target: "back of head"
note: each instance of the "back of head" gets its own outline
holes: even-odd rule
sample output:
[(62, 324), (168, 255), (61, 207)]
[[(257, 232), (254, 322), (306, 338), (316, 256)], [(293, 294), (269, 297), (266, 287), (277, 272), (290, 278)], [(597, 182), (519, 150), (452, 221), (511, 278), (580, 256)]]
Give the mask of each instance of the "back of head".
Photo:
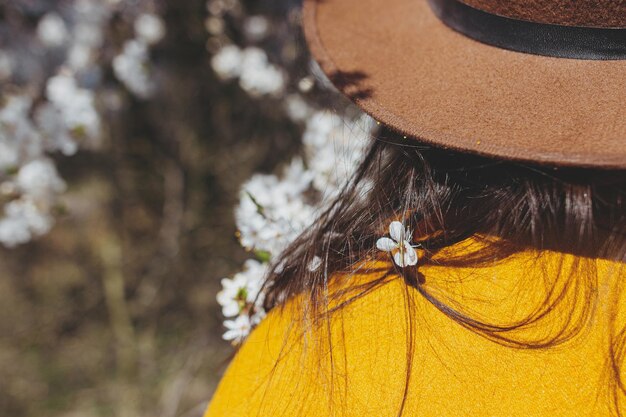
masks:
[[(302, 312), (319, 324), (347, 305), (391, 279), (401, 279), (452, 320), (494, 342), (520, 349), (544, 349), (564, 343), (580, 333), (593, 313), (598, 293), (595, 263), (598, 259), (623, 264), (626, 260), (626, 172), (577, 168), (559, 168), (493, 159), (417, 144), (389, 130), (383, 130), (374, 140), (362, 163), (349, 184), (312, 226), (281, 255), (267, 281), (266, 307), (271, 308), (296, 295), (302, 296), (308, 305)], [(529, 254), (539, 260), (563, 256), (556, 271), (552, 269), (537, 283), (520, 271), (519, 287), (540, 285), (545, 289), (542, 301), (520, 320), (509, 321), (509, 317), (477, 318), (466, 299), (458, 300), (442, 295), (446, 292), (429, 280), (428, 267), (463, 268), (488, 267), (520, 254)], [(403, 235), (398, 238), (396, 252), (415, 250), (419, 257), (413, 262), (401, 263), (377, 244), (392, 222), (400, 222)], [(610, 346), (614, 393), (621, 385), (621, 361), (625, 334), (616, 328)], [(369, 272), (379, 274), (367, 286), (353, 285), (351, 276)], [(527, 337), (527, 331), (543, 323), (552, 329), (538, 338)], [(471, 250), (455, 250), (469, 240), (480, 243)], [(622, 279), (621, 268), (614, 279)], [(334, 286), (345, 290), (333, 293)]]
[[(471, 237), (481, 237), (487, 246), (479, 253), (463, 255), (464, 259), (448, 260), (456, 264), (476, 264), (498, 260), (516, 252), (530, 249), (538, 251), (550, 250), (588, 258), (600, 258), (626, 262), (626, 171), (550, 167), (483, 157), (417, 144), (389, 130), (383, 130), (373, 142), (369, 151), (350, 183), (313, 225), (279, 257), (281, 261), (270, 280), (268, 304), (303, 291), (314, 295), (334, 272), (347, 271), (365, 259), (379, 259), (386, 255), (376, 250), (376, 240), (385, 233), (391, 221), (398, 221), (413, 232), (411, 238), (420, 248), (420, 265), (425, 265), (439, 252)], [(322, 267), (312, 271), (309, 264), (318, 262), (320, 258)], [(411, 268), (401, 268), (400, 273), (409, 275)]]

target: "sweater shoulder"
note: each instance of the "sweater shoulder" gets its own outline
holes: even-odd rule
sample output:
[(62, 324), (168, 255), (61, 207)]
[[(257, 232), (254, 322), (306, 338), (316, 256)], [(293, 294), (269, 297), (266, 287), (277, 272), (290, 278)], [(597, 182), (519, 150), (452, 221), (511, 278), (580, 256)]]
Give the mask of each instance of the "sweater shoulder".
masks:
[[(370, 369), (368, 380), (386, 382), (381, 390), (386, 391), (387, 398), (398, 397), (404, 383), (404, 365), (396, 362), (381, 366), (380, 353), (384, 352), (387, 357), (406, 357), (405, 344), (393, 342), (406, 337), (403, 298), (407, 296), (407, 288), (399, 276), (386, 276), (383, 283), (377, 281), (384, 275), (383, 269), (376, 267), (374, 272), (345, 275), (336, 280), (329, 292), (332, 299), (325, 311), (340, 307), (328, 315), (312, 317), (310, 304), (304, 296), (291, 298), (281, 307), (273, 309), (251, 334), (237, 353), (226, 371), (204, 417), (224, 416), (281, 416), (327, 416), (332, 411), (336, 416), (348, 392), (348, 381), (360, 369)], [(374, 368), (386, 369), (384, 375), (374, 371)]]

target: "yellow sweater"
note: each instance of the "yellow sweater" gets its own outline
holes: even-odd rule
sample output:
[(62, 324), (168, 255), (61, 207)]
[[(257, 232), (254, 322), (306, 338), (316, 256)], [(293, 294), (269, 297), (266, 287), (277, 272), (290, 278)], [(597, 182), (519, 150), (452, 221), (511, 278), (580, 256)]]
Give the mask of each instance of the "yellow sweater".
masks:
[[(611, 416), (613, 379), (608, 361), (611, 335), (619, 331), (626, 321), (619, 307), (621, 264), (600, 260), (584, 260), (584, 269), (571, 276), (565, 272), (582, 259), (570, 255), (522, 253), (487, 267), (464, 268), (422, 267), (426, 289), (447, 305), (462, 310), (472, 317), (498, 324), (510, 323), (527, 316), (545, 299), (550, 288), (556, 288), (550, 299), (562, 299), (550, 314), (509, 335), (517, 340), (534, 341), (550, 339), (564, 329), (576, 335), (560, 345), (541, 349), (521, 349), (494, 342), (455, 322), (397, 277), (345, 307), (324, 325), (303, 331), (301, 300), (290, 300), (284, 310), (272, 311), (249, 338), (231, 363), (204, 417), (299, 416), (397, 416), (405, 398), (403, 416)], [(594, 309), (580, 331), (575, 331), (585, 305), (591, 305)], [(376, 277), (361, 275), (350, 278), (350, 285), (366, 282)], [(407, 360), (412, 364), (407, 379)], [(588, 284), (597, 279), (597, 286)]]

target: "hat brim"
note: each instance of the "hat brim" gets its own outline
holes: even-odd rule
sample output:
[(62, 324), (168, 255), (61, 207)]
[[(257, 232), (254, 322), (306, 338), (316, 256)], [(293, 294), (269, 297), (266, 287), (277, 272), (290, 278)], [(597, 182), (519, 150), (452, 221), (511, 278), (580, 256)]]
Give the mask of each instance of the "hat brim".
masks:
[(433, 13), (425, 0), (305, 0), (303, 14), (305, 34), (313, 55), (335, 86), (375, 119), (406, 135), (437, 146), (499, 158), (555, 165), (622, 169), (626, 168), (626, 60), (601, 61), (554, 58), (504, 50), (475, 41), (447, 27)]

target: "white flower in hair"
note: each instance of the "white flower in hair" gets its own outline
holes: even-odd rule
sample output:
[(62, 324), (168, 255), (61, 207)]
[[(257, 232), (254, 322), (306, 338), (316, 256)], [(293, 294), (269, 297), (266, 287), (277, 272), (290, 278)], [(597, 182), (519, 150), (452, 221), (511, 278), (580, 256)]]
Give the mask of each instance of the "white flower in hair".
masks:
[(398, 221), (392, 221), (389, 227), (389, 234), (391, 238), (387, 237), (382, 237), (377, 240), (376, 246), (379, 250), (392, 253), (394, 261), (398, 266), (403, 267), (416, 265), (418, 261), (417, 253), (414, 248), (410, 243), (412, 232), (404, 227), (402, 223)]

